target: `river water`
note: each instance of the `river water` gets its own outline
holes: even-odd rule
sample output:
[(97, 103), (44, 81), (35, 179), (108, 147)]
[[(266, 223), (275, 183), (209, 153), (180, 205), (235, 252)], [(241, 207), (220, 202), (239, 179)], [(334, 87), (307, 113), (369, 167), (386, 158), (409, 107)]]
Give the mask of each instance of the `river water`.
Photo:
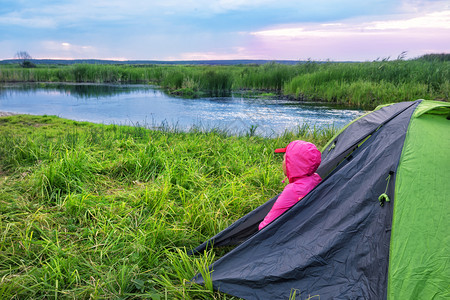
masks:
[(275, 136), (281, 134), (286, 130), (294, 130), (299, 126), (306, 126), (320, 128), (333, 126), (342, 127), (353, 119), (362, 115), (365, 111), (314, 103), (307, 103), (270, 97), (264, 98), (254, 98), (238, 94), (233, 94), (228, 97), (209, 97), (192, 99), (170, 96), (159, 89), (148, 85), (71, 84), (4, 84), (0, 85), (0, 111), (18, 113), (41, 115), (53, 115), (74, 120), (108, 124), (135, 125), (156, 128), (165, 127), (181, 130), (188, 130), (193, 127), (207, 130), (213, 128), (223, 129), (230, 133), (239, 134), (255, 130), (255, 134), (266, 136)]

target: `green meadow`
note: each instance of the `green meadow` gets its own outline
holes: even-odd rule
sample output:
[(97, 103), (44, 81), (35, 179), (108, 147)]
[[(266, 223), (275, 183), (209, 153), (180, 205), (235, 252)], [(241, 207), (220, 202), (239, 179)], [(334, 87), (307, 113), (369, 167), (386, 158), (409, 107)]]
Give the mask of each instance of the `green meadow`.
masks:
[(227, 251), (218, 249), (191, 258), (185, 253), (283, 190), (282, 157), (273, 153), (274, 148), (283, 146), (295, 139), (304, 139), (322, 146), (335, 132), (334, 128), (319, 130), (304, 126), (275, 138), (262, 138), (249, 133), (236, 137), (218, 129), (201, 130), (195, 128), (185, 133), (169, 127), (154, 131), (140, 127), (95, 124), (68, 120), (50, 116), (18, 115), (0, 118), (0, 299), (141, 299), (233, 299), (227, 295), (212, 291), (210, 281), (203, 287), (188, 282), (198, 271), (208, 276), (207, 266)]
[(334, 62), (309, 62), (287, 65), (272, 63), (260, 65), (236, 65), (232, 66), (220, 65), (213, 66), (191, 65), (115, 65), (81, 64), (64, 66), (52, 65), (39, 65), (35, 68), (22, 68), (11, 65), (0, 65), (0, 82), (44, 82), (141, 83), (158, 85), (164, 88), (170, 93), (190, 97), (197, 97), (205, 95), (226, 95), (234, 91), (253, 91), (275, 93), (282, 97), (301, 100), (328, 102), (371, 109), (381, 104), (421, 99), (440, 100), (448, 101), (450, 92), (450, 62), (448, 54), (436, 55), (429, 54), (417, 59), (409, 60), (396, 59), (391, 61), (387, 59), (370, 62), (338, 63)]

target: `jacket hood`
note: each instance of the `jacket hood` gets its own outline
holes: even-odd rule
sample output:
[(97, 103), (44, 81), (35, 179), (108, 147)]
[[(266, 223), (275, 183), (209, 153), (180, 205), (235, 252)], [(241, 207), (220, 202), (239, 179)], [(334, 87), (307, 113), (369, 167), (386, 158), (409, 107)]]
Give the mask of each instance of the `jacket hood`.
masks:
[(295, 140), (290, 143), (286, 148), (286, 175), (291, 183), (297, 179), (313, 175), (319, 166), (321, 162), (321, 152), (317, 149), (315, 145), (311, 143), (299, 140)]

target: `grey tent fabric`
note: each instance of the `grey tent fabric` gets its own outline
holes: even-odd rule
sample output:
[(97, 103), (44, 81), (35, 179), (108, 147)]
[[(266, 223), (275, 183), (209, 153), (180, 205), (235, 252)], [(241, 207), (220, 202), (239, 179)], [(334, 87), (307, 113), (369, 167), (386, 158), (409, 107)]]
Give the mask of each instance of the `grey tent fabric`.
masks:
[[(322, 153), (322, 162), (317, 172), (324, 178), (347, 156), (366, 138), (384, 124), (405, 110), (418, 104), (420, 100), (413, 102), (399, 103), (382, 108), (362, 117), (358, 119), (348, 126), (346, 130), (339, 134)], [(263, 220), (272, 207), (279, 194), (251, 212), (236, 221), (231, 225), (216, 235), (187, 253), (190, 255), (204, 251), (212, 246), (216, 247), (233, 246), (240, 244), (253, 234), (257, 232), (259, 223)]]
[[(392, 206), (394, 198), (395, 173), (411, 115), (420, 101), (418, 101), (398, 113), (395, 118), (391, 118), (379, 129), (370, 133), (370, 138), (348, 156), (344, 160), (324, 181), (299, 202), (277, 219), (210, 266), (213, 287), (217, 290), (246, 299), (287, 299), (294, 290), (300, 292), (302, 300), (317, 294), (322, 299), (381, 299), (386, 297), (386, 292)], [(391, 201), (381, 205), (377, 197), (386, 191)], [(192, 281), (202, 284), (204, 280), (199, 273)]]
[(322, 162), (317, 172), (323, 179), (350, 153), (366, 138), (374, 132), (381, 126), (405, 110), (412, 106), (417, 105), (417, 101), (413, 102), (404, 102), (393, 105), (383, 107), (368, 114), (354, 121), (327, 146), (322, 152)]

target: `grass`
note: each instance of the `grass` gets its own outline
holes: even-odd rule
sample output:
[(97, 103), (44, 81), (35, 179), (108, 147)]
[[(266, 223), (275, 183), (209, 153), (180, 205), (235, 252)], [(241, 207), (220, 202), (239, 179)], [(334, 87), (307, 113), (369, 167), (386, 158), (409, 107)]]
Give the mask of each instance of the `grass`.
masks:
[(186, 252), (223, 229), (282, 190), (281, 156), (273, 155), (273, 149), (284, 145), (294, 139), (305, 139), (322, 146), (334, 134), (334, 130), (317, 130), (304, 126), (276, 138), (264, 138), (251, 135), (233, 136), (219, 130), (178, 132), (170, 128), (154, 131), (139, 127), (104, 125), (73, 121), (50, 116), (32, 116), (20, 115), (0, 118), (0, 299), (92, 298), (97, 299), (125, 299), (142, 298), (153, 299), (232, 299), (232, 297), (212, 290), (210, 281), (203, 287), (188, 282), (199, 271), (208, 279), (208, 265), (222, 254), (218, 249), (196, 257), (188, 257)]
[(228, 95), (231, 91), (246, 90), (280, 94), (294, 99), (330, 102), (372, 109), (380, 104), (420, 99), (449, 100), (450, 90), (450, 54), (434, 55), (430, 54), (414, 60), (404, 60), (400, 58), (395, 60), (386, 59), (372, 62), (350, 63), (323, 63), (309, 62), (290, 65), (271, 63), (260, 65), (214, 66), (172, 65), (153, 65), (145, 66), (123, 65), (104, 65), (82, 64), (66, 66), (40, 66), (32, 69), (28, 69), (5, 65), (0, 66), (0, 82), (58, 82), (129, 83), (149, 83), (161, 86), (169, 92), (187, 97), (197, 97), (207, 95), (221, 96)]
[(298, 97), (304, 97), (311, 99), (368, 107), (372, 107), (382, 104), (395, 102), (410, 101), (414, 99), (428, 99), (449, 100), (449, 88), (450, 62), (417, 60), (411, 61), (395, 60), (397, 61), (381, 61), (366, 63), (331, 64), (314, 72), (297, 76), (284, 86), (284, 93)]

